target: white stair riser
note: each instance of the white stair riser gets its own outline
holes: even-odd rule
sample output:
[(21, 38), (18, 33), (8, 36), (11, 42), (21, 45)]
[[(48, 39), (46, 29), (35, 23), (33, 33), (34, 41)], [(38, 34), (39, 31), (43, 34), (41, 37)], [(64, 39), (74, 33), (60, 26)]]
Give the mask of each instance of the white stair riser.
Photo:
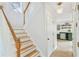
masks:
[(29, 41), (21, 42), (21, 45), (29, 45), (27, 44), (32, 43), (32, 41), (28, 40)]
[(27, 34), (16, 34), (17, 37), (23, 36), (27, 36)]
[(15, 33), (26, 33), (24, 31), (20, 30), (14, 30)]
[(28, 38), (24, 38), (19, 40), (22, 42), (27, 41), (31, 39)]
[(21, 39), (25, 38), (29, 38), (30, 40), (30, 37), (28, 36), (18, 36), (16, 37)]

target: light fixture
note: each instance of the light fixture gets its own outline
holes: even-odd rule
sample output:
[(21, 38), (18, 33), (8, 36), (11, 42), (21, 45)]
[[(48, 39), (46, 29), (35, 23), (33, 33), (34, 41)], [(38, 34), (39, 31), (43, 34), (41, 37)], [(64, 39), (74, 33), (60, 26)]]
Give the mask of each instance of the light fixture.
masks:
[(57, 3), (57, 13), (60, 14), (63, 12), (63, 6), (62, 2), (58, 2), (60, 3)]

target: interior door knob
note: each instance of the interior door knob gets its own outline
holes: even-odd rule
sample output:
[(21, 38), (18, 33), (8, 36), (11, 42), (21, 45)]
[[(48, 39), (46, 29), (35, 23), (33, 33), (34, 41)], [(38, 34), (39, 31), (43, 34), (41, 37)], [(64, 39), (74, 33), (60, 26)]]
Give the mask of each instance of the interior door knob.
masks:
[(50, 40), (49, 37), (48, 40)]
[(79, 46), (79, 41), (77, 44), (78, 48)]

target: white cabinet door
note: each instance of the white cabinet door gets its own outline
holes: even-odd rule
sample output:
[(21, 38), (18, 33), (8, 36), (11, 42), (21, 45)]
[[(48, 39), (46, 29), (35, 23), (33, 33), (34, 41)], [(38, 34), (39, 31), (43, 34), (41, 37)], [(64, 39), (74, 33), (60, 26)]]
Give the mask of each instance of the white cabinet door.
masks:
[(66, 37), (65, 33), (61, 33), (60, 35), (60, 39), (66, 39)]

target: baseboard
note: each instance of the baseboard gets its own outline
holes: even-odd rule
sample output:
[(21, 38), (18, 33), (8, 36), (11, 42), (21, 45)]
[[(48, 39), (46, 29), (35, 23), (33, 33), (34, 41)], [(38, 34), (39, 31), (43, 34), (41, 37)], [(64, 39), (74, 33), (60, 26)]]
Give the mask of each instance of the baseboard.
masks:
[(49, 53), (48, 57), (51, 57), (51, 54), (55, 51), (57, 47), (55, 47), (51, 53)]

